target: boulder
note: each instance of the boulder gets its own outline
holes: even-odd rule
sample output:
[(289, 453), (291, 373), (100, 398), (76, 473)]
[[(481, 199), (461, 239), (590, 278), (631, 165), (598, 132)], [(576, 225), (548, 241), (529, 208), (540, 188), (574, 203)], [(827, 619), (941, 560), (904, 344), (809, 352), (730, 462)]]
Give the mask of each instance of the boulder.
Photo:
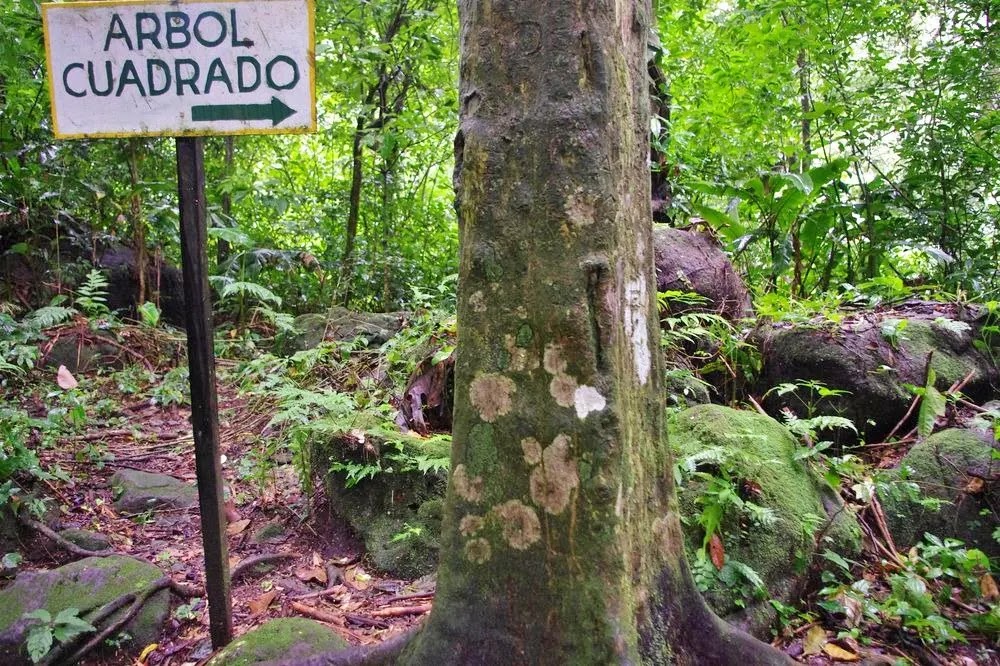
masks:
[[(131, 247), (116, 245), (102, 252), (97, 265), (107, 271), (109, 282), (107, 300), (107, 305), (111, 310), (132, 318), (137, 318), (138, 273), (136, 252)], [(182, 274), (180, 269), (164, 261), (157, 265), (151, 252), (147, 256), (147, 261), (145, 282), (148, 292), (155, 295), (153, 302), (158, 304), (163, 322), (179, 327), (185, 326), (185, 312)]]
[[(80, 611), (79, 616), (87, 622), (104, 606), (124, 595), (141, 591), (164, 575), (157, 567), (133, 558), (124, 556), (86, 558), (53, 570), (20, 572), (11, 585), (0, 591), (0, 662), (6, 666), (31, 665), (25, 646), (29, 630), (35, 620), (23, 619), (24, 614), (43, 608), (54, 617), (64, 609), (75, 608)], [(162, 590), (151, 597), (135, 617), (122, 629), (131, 637), (125, 646), (131, 650), (138, 650), (157, 639), (169, 612), (169, 591)], [(127, 606), (111, 616), (112, 621), (126, 612)]]
[[(364, 543), (370, 560), (377, 569), (397, 577), (415, 578), (433, 571), (437, 563), (442, 506), (447, 480), (446, 470), (421, 472), (414, 461), (418, 458), (449, 461), (451, 445), (446, 440), (401, 438), (398, 443), (375, 444), (361, 442), (348, 434), (324, 443), (315, 443), (311, 460), (337, 462), (335, 470), (316, 469), (326, 480), (327, 497), (332, 511), (344, 519)], [(356, 472), (351, 478), (348, 468), (359, 469), (370, 465), (371, 475)]]
[(326, 313), (308, 313), (296, 317), (293, 324), (296, 333), (282, 338), (280, 346), (291, 352), (301, 351), (314, 348), (324, 341), (351, 341), (359, 337), (364, 337), (370, 346), (380, 345), (394, 336), (403, 327), (406, 313), (373, 313), (353, 312), (342, 307), (333, 307)]
[(268, 621), (236, 639), (208, 661), (207, 666), (249, 666), (279, 660), (305, 660), (314, 655), (348, 647), (348, 643), (336, 633), (319, 622), (303, 618), (280, 618)]
[[(695, 577), (714, 611), (760, 636), (774, 619), (774, 610), (765, 599), (776, 598), (787, 603), (799, 593), (807, 579), (810, 566), (817, 554), (829, 549), (849, 558), (859, 554), (861, 546), (861, 530), (853, 513), (816, 471), (794, 457), (800, 446), (786, 428), (766, 415), (715, 405), (701, 405), (677, 413), (667, 421), (668, 440), (680, 470), (682, 482), (678, 490), (686, 547)], [(706, 532), (698, 520), (703, 511), (710, 512), (713, 506), (721, 507), (718, 530), (725, 562), (719, 571), (702, 549)], [(766, 590), (754, 590), (752, 575), (759, 576)]]
[(61, 335), (46, 351), (43, 361), (46, 367), (55, 368), (65, 366), (73, 375), (105, 368), (120, 368), (133, 359), (124, 352), (111, 333), (86, 331), (71, 331)]
[(172, 508), (181, 509), (193, 507), (198, 504), (198, 494), (196, 486), (167, 475), (151, 473), (129, 469), (120, 469), (112, 476), (110, 482), (116, 498), (115, 507), (119, 512), (132, 513), (139, 513), (160, 508)]
[(993, 536), (1000, 524), (996, 511), (1000, 504), (1000, 460), (995, 459), (998, 445), (991, 432), (947, 428), (916, 444), (900, 461), (899, 467), (889, 472), (890, 479), (897, 482), (881, 486), (879, 492), (887, 524), (898, 549), (907, 549), (922, 540), (925, 532), (941, 538), (958, 539), (994, 557), (1000, 556), (1000, 545)]
[[(752, 315), (752, 305), (749, 292), (740, 276), (735, 271), (730, 260), (716, 240), (710, 235), (693, 231), (677, 229), (662, 225), (654, 225), (653, 238), (658, 292), (671, 291), (693, 292), (706, 298), (707, 302), (701, 309), (716, 312), (731, 320), (741, 319)], [(676, 314), (678, 308), (671, 308)]]
[[(928, 362), (936, 377), (936, 388), (943, 390), (971, 375), (962, 393), (976, 400), (988, 397), (998, 378), (997, 366), (978, 346), (980, 320), (974, 309), (947, 304), (914, 302), (889, 310), (857, 312), (838, 321), (823, 320), (811, 325), (766, 324), (754, 335), (761, 349), (762, 369), (755, 388), (760, 395), (779, 384), (818, 380), (828, 388), (843, 391), (842, 395), (820, 398), (805, 388), (783, 395), (767, 394), (764, 407), (775, 416), (787, 407), (801, 417), (808, 416), (803, 405), (810, 402), (815, 413), (839, 415), (852, 420), (866, 441), (877, 442), (886, 436), (905, 414), (913, 397), (906, 384), (924, 386)], [(842, 436), (848, 432), (841, 429), (840, 443), (854, 443)]]

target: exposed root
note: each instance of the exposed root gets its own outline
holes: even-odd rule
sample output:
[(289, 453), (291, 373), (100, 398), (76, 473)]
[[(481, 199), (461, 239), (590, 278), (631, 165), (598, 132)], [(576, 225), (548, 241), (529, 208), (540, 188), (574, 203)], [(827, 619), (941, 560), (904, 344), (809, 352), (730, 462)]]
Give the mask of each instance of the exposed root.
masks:
[(43, 535), (65, 550), (75, 555), (83, 557), (104, 557), (116, 554), (116, 551), (112, 549), (107, 549), (95, 551), (88, 550), (77, 545), (69, 541), (44, 524), (40, 522), (19, 514), (18, 519), (21, 524)]

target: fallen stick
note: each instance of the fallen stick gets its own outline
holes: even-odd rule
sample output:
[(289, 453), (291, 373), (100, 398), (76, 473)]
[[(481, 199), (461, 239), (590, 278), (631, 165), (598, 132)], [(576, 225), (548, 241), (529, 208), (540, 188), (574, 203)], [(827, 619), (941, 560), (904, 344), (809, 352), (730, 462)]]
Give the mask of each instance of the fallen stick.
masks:
[(415, 606), (407, 606), (389, 607), (376, 610), (369, 612), (368, 615), (372, 617), (400, 617), (412, 615), (421, 615), (430, 612), (432, 608), (432, 604), (423, 604)]
[(290, 604), (292, 609), (301, 614), (326, 623), (342, 626), (345, 624), (345, 616), (330, 612), (295, 601)]

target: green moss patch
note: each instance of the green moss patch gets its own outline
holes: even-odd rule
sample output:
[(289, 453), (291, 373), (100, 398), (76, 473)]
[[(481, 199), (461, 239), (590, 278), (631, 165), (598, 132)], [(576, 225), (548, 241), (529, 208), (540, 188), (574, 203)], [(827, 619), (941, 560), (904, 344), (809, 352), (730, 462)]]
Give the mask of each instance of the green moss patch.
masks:
[(949, 429), (939, 432), (914, 446), (889, 475), (891, 482), (880, 493), (887, 522), (898, 548), (907, 548), (920, 541), (926, 532), (942, 538), (956, 538), (993, 556), (1000, 556), (1000, 547), (992, 534), (999, 526), (994, 508), (1000, 506), (1000, 461), (994, 459), (994, 452), (997, 447), (990, 434), (973, 430)]
[(348, 647), (347, 642), (329, 628), (315, 621), (303, 618), (281, 618), (269, 621), (236, 639), (208, 662), (208, 666), (248, 666), (276, 660), (302, 660), (319, 653)]
[[(797, 588), (816, 553), (828, 548), (850, 557), (860, 551), (860, 529), (855, 518), (818, 474), (793, 458), (798, 445), (792, 435), (779, 422), (755, 412), (740, 411), (716, 405), (702, 405), (678, 413), (668, 423), (668, 437), (685, 480), (678, 492), (684, 524), (686, 550), (710, 604), (720, 615), (730, 615), (754, 600), (751, 572), (759, 576), (770, 596), (787, 597)], [(767, 519), (755, 520), (753, 510), (740, 510), (732, 500), (723, 500), (725, 507), (716, 534), (721, 538), (729, 568), (712, 576), (713, 565), (700, 555), (706, 532), (697, 518), (713, 500), (709, 496), (721, 488), (736, 495), (741, 501), (763, 509)], [(752, 571), (747, 572), (732, 562), (742, 563)], [(703, 576), (698, 576), (701, 561)], [(729, 583), (719, 582), (729, 576)]]

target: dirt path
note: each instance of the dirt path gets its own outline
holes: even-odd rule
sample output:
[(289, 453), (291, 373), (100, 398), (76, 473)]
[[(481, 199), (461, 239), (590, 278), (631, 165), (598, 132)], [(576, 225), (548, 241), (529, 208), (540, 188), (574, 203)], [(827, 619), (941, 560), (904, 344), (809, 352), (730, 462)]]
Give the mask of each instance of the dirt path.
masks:
[[(232, 592), (235, 633), (239, 635), (270, 618), (300, 615), (323, 621), (352, 644), (375, 643), (408, 628), (429, 611), (434, 584), (380, 578), (366, 570), (360, 546), (340, 520), (329, 515), (322, 496), (304, 497), (290, 456), (272, 455), (268, 465), (254, 465), (266, 452), (264, 434), (270, 415), (247, 404), (231, 387), (220, 388), (221, 445), (227, 493), (228, 538), (231, 568), (248, 558), (276, 556), (233, 580)], [(153, 406), (146, 400), (122, 405), (115, 416), (124, 417), (124, 425), (92, 430), (61, 441), (59, 447), (42, 452), (43, 463), (60, 465), (74, 479), (71, 483), (48, 482), (47, 492), (59, 506), (59, 528), (84, 528), (109, 536), (114, 550), (155, 564), (181, 583), (204, 585), (200, 527), (197, 509), (163, 510), (128, 516), (115, 511), (109, 480), (116, 470), (127, 468), (164, 474), (195, 483), (194, 457), (188, 408)], [(202, 599), (189, 603), (174, 598), (172, 614), (158, 644), (141, 663), (153, 666), (202, 663), (211, 653), (206, 605)], [(28, 567), (41, 568), (67, 562), (70, 557), (50, 541), (36, 538), (29, 549)], [(125, 654), (94, 658), (90, 664), (133, 664)]]

